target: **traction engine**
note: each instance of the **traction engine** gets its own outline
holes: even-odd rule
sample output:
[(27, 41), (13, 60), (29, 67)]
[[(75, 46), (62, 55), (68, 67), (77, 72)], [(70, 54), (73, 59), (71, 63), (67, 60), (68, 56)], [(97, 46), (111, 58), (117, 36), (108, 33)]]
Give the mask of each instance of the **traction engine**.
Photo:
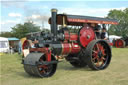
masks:
[(120, 39), (114, 40), (113, 45), (117, 48), (123, 48), (128, 47), (128, 37), (124, 37), (126, 38), (122, 38)]
[[(108, 67), (110, 63), (112, 55), (111, 54), (111, 49), (107, 41), (106, 41), (102, 39), (97, 39), (93, 26), (90, 25), (91, 23), (96, 24), (118, 24), (118, 22), (116, 20), (112, 19), (100, 18), (96, 17), (82, 16), (75, 15), (57, 14), (57, 9), (52, 9), (51, 12), (52, 17), (48, 19), (50, 20), (48, 21), (51, 26), (51, 32), (39, 32), (31, 33), (27, 35), (27, 39), (24, 43), (22, 47), (23, 47), (23, 53), (24, 57), (23, 61), (24, 69), (27, 73), (34, 76), (43, 77), (48, 77), (52, 76), (55, 72), (60, 58), (64, 58), (73, 66), (78, 68), (80, 67), (84, 67), (88, 65), (92, 70), (102, 70)], [(71, 28), (71, 26), (78, 27), (76, 28)], [(59, 28), (58, 30), (58, 26), (61, 26), (60, 30)]]

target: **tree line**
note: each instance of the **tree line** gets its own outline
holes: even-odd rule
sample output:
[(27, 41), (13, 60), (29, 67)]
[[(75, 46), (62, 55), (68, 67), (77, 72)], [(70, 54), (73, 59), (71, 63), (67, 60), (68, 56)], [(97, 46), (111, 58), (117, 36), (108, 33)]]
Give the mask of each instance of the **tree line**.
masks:
[(109, 12), (107, 18), (116, 19), (118, 20), (119, 24), (117, 25), (111, 25), (109, 31), (110, 34), (112, 35), (116, 35), (121, 36), (125, 38), (126, 37), (128, 37), (128, 8), (127, 8), (123, 10), (115, 10), (117, 9), (111, 10)]
[(34, 24), (32, 23), (34, 22), (28, 22), (30, 21), (26, 22), (23, 24), (16, 24), (13, 28), (12, 26), (12, 31), (10, 32), (1, 32), (0, 36), (5, 37), (15, 37), (20, 39), (26, 36), (27, 33), (36, 32), (41, 31), (40, 28), (41, 27)]

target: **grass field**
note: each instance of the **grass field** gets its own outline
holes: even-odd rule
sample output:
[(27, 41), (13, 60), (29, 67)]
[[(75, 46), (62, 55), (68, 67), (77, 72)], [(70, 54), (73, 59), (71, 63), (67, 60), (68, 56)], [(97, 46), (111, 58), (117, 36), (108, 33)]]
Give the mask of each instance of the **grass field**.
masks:
[(30, 76), (26, 73), (24, 71), (23, 66), (21, 63), (21, 56), (20, 56), (17, 54), (9, 55), (7, 54), (0, 56), (0, 69), (1, 69), (0, 73), (1, 85), (128, 85), (128, 48), (113, 48), (112, 51), (113, 56), (112, 59), (110, 66), (106, 69), (101, 71), (93, 71), (89, 68), (88, 67), (79, 69), (72, 67), (69, 63), (64, 60), (64, 61), (59, 63), (58, 66), (56, 73), (52, 77), (46, 78), (38, 78)]

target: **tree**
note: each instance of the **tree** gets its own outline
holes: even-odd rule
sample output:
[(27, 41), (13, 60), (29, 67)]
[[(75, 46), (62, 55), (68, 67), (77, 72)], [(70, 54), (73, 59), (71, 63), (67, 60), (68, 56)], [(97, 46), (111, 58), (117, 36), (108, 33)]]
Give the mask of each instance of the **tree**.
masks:
[(18, 39), (25, 37), (27, 33), (34, 32), (36, 32), (41, 31), (39, 26), (37, 26), (34, 24), (32, 23), (34, 22), (26, 22), (23, 24), (17, 24), (16, 26), (12, 27), (12, 31), (11, 31), (15, 37), (20, 38)]
[(2, 37), (13, 37), (13, 33), (11, 32), (1, 32), (0, 35)]
[(113, 9), (115, 10), (110, 10), (107, 17), (109, 18), (116, 19), (120, 22), (119, 23), (118, 25), (111, 25), (109, 30), (110, 34), (113, 34), (124, 37), (128, 36), (128, 8), (127, 8), (123, 10), (119, 10)]

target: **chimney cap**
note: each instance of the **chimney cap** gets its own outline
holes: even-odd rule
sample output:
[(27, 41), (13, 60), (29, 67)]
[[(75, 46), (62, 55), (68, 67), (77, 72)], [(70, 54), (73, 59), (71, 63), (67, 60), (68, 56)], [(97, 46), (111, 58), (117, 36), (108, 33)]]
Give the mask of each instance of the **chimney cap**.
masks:
[(53, 8), (52, 10), (51, 8), (51, 12), (57, 12), (58, 10)]

